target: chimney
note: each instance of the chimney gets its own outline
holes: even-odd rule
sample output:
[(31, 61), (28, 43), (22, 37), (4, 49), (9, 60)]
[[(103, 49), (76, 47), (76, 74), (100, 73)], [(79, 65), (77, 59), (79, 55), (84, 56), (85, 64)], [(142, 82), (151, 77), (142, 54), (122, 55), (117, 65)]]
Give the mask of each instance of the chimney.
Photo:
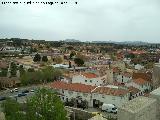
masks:
[(73, 67), (71, 65), (71, 61), (69, 61), (69, 68)]

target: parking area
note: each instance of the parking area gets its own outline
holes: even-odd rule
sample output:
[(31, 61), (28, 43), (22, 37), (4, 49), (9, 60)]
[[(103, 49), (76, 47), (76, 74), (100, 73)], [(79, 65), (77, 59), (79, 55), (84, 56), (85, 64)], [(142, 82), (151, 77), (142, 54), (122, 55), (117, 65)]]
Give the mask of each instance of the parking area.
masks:
[(101, 109), (93, 108), (89, 108), (84, 110), (87, 110), (85, 111), (92, 112), (98, 112), (102, 114), (105, 118), (117, 118), (117, 114), (105, 112), (102, 112)]
[[(27, 98), (28, 98), (34, 95), (34, 93), (36, 90), (37, 89), (41, 87), (42, 86), (28, 86), (26, 87), (21, 87), (17, 88), (7, 89), (3, 91), (0, 92), (0, 106), (1, 104), (7, 97), (8, 97), (12, 98), (16, 100), (20, 103), (22, 103), (26, 102)], [(2, 111), (2, 108), (0, 107), (0, 111)]]

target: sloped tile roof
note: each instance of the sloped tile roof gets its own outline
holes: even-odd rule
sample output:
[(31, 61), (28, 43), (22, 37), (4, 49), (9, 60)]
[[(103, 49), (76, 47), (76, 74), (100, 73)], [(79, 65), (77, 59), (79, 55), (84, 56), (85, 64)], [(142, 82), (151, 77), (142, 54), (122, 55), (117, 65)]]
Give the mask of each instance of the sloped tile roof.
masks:
[(96, 87), (94, 86), (81, 84), (79, 83), (67, 83), (60, 81), (56, 81), (51, 84), (51, 88), (60, 89), (72, 91), (81, 92), (85, 93), (89, 93)]

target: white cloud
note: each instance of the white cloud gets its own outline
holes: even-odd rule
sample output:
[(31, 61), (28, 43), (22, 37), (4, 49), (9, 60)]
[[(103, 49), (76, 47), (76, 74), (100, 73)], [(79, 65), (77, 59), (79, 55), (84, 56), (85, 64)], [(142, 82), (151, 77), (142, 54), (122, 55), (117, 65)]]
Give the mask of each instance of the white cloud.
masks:
[[(56, 40), (69, 38), (73, 38), (83, 40), (115, 40), (119, 41), (126, 40), (144, 40), (142, 41), (149, 40), (151, 41), (155, 40), (155, 42), (160, 42), (160, 36), (158, 32), (160, 29), (160, 23), (159, 25), (160, 18), (159, 9), (160, 2), (157, 0), (93, 0), (78, 0), (78, 5), (74, 4), (74, 0), (67, 0), (69, 4), (62, 5), (58, 4), (54, 5), (44, 5), (40, 4), (36, 5), (0, 5), (0, 32), (3, 37), (18, 37), (19, 33), (21, 33), (20, 37), (51, 40)], [(22, 0), (20, 1), (26, 1)]]

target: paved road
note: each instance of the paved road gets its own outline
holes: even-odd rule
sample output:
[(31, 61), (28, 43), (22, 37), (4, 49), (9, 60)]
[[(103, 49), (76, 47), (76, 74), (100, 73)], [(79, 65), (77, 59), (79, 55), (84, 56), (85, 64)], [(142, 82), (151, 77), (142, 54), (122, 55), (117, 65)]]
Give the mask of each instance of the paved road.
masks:
[[(35, 90), (43, 86), (44, 85), (35, 85), (37, 86), (33, 85), (35, 86), (30, 86), (20, 87), (18, 88), (18, 92), (14, 92), (12, 93), (9, 91), (15, 88), (5, 90), (0, 92), (0, 97), (11, 97), (15, 99), (17, 98), (17, 101), (20, 103), (24, 103), (27, 99), (28, 98), (34, 95), (34, 92), (30, 92), (26, 94), (28, 95), (20, 97), (14, 97), (16, 96), (20, 93), (22, 93), (22, 91), (27, 90), (31, 91), (29, 90)], [(0, 106), (1, 105), (1, 103), (4, 101), (0, 101)], [(2, 108), (0, 107), (0, 111), (2, 111)]]

